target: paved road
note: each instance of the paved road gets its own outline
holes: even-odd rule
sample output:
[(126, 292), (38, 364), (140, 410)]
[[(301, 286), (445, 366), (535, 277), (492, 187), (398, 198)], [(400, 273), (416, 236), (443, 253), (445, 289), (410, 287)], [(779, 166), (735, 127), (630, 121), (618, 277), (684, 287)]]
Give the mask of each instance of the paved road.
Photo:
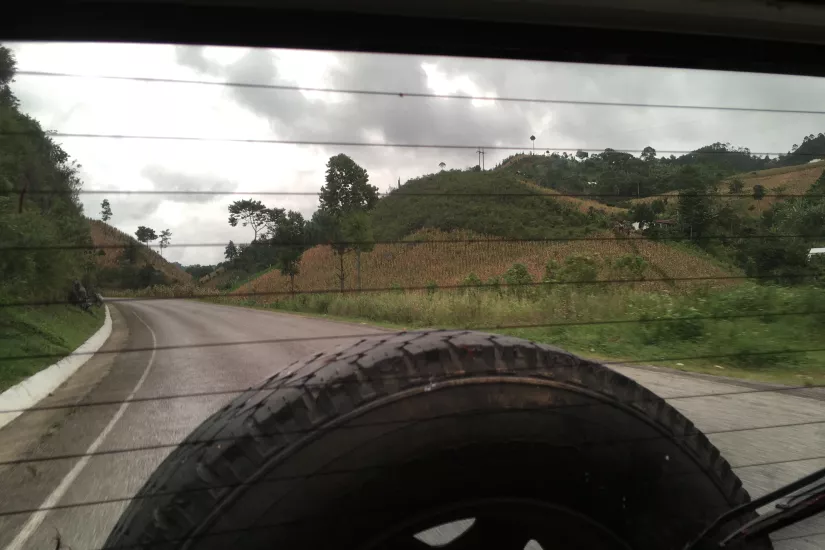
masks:
[[(35, 411), (24, 414), (0, 432), (0, 549), (54, 549), (56, 533), (71, 550), (91, 550), (101, 546), (127, 501), (174, 446), (237, 391), (253, 385), (299, 357), (352, 342), (361, 336), (380, 332), (375, 328), (178, 300), (122, 303), (113, 308), (113, 333), (105, 347)], [(825, 424), (825, 400), (773, 392), (756, 392), (742, 386), (651, 369), (622, 367), (618, 369), (665, 397), (706, 432), (735, 467), (753, 496), (760, 494), (825, 464)], [(825, 521), (813, 519), (779, 536), (792, 538), (778, 543), (777, 548), (807, 550), (825, 548)], [(47, 512), (11, 513), (45, 506), (57, 508)], [(163, 396), (168, 398), (120, 404), (126, 398), (153, 398)], [(249, 343), (274, 339), (294, 339), (288, 342)], [(247, 342), (236, 346), (213, 345), (226, 342)], [(89, 458), (81, 457), (91, 448), (97, 454)]]

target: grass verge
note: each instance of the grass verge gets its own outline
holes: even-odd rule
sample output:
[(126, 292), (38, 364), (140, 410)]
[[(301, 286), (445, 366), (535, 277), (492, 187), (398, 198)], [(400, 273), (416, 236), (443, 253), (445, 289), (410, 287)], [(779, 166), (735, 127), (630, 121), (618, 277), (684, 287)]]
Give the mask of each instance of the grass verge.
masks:
[(385, 327), (409, 329), (431, 327), (476, 329), (509, 334), (555, 345), (587, 357), (639, 364), (652, 364), (676, 369), (799, 386), (825, 385), (825, 290), (806, 287), (793, 288), (752, 285), (743, 285), (732, 289), (698, 291), (687, 295), (626, 290), (605, 292), (597, 288), (511, 294), (506, 291), (480, 290), (354, 294), (309, 294), (267, 303), (246, 298), (209, 298), (210, 301), (280, 311), (319, 315), (329, 319), (363, 322)]
[[(104, 308), (93, 308), (88, 312), (83, 312), (78, 307), (63, 305), (31, 307), (12, 307), (0, 308), (0, 392), (56, 362), (58, 358), (51, 355), (65, 356), (75, 350), (102, 326), (105, 316)], [(22, 356), (32, 356), (31, 358), (17, 359)], [(50, 357), (37, 357), (47, 355)]]

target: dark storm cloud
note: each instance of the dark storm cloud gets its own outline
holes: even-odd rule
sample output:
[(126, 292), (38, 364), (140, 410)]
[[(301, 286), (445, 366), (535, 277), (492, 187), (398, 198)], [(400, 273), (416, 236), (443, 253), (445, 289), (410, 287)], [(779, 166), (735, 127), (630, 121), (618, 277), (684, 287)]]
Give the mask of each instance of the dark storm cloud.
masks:
[[(377, 133), (388, 143), (447, 144), (474, 147), (483, 143), (512, 141), (518, 136), (525, 142), (530, 133), (522, 106), (514, 106), (506, 113), (496, 108), (477, 108), (465, 100), (455, 100), (343, 95), (334, 94), (334, 103), (305, 97), (301, 92), (259, 89), (235, 88), (231, 93), (238, 103), (268, 120), (280, 138), (303, 140), (361, 142), (371, 133)], [(341, 65), (331, 71), (327, 87), (339, 89), (374, 89), (388, 91), (429, 91), (421, 58), (397, 56), (356, 56), (341, 54)], [(227, 81), (244, 82), (284, 82), (279, 77), (273, 56), (265, 50), (251, 50), (237, 62), (227, 67), (222, 75)], [(188, 66), (198, 69), (203, 63), (189, 59)], [(377, 153), (365, 153), (371, 157)]]
[(184, 191), (197, 191), (197, 194), (186, 193), (182, 194), (169, 194), (159, 195), (164, 200), (187, 203), (208, 203), (226, 196), (225, 193), (234, 191), (238, 188), (237, 183), (222, 179), (217, 179), (203, 175), (196, 175), (171, 171), (163, 167), (151, 165), (143, 168), (141, 172), (142, 176), (151, 181), (156, 190), (165, 192)]

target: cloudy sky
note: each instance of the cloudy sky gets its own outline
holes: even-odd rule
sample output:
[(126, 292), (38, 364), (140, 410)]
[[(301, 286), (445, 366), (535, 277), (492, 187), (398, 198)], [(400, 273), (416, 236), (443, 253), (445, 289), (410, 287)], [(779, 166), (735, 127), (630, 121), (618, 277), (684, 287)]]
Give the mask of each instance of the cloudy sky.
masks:
[[(261, 199), (269, 206), (297, 209), (310, 216), (318, 201), (312, 194), (323, 184), (324, 165), (330, 156), (344, 151), (369, 171), (371, 182), (383, 190), (413, 177), (438, 170), (439, 161), (460, 169), (477, 163), (477, 146), (530, 148), (529, 135), (536, 135), (536, 149), (639, 150), (650, 144), (658, 150), (685, 151), (720, 140), (763, 153), (785, 152), (805, 135), (825, 131), (824, 115), (510, 102), (495, 98), (534, 98), (628, 103), (824, 110), (825, 79), (732, 73), (476, 59), (161, 45), (12, 43), (20, 71), (70, 73), (80, 78), (19, 74), (13, 86), (24, 111), (38, 119), (45, 129), (70, 134), (197, 137), (209, 140), (113, 139), (109, 137), (57, 137), (66, 151), (81, 164), (85, 190), (110, 192), (82, 194), (87, 215), (98, 217), (100, 200), (109, 198), (114, 214), (112, 224), (131, 234), (140, 225), (173, 231), (173, 244), (244, 242), (251, 239), (251, 229), (227, 225), (227, 206), (241, 193)], [(228, 86), (219, 83), (272, 84), (312, 88), (468, 95), (486, 100), (402, 97)], [(169, 259), (186, 264), (220, 262), (223, 248), (175, 246), (165, 253)], [(343, 146), (229, 142), (225, 139), (365, 143), (379, 146)], [(178, 83), (101, 79), (93, 76), (194, 80), (202, 83)], [(488, 150), (484, 163), (489, 168), (516, 150)], [(379, 144), (418, 144), (464, 146), (468, 148), (401, 148)], [(215, 192), (203, 195), (151, 195), (152, 190)], [(118, 194), (114, 191), (144, 191), (138, 195)], [(256, 197), (261, 192), (284, 193)]]

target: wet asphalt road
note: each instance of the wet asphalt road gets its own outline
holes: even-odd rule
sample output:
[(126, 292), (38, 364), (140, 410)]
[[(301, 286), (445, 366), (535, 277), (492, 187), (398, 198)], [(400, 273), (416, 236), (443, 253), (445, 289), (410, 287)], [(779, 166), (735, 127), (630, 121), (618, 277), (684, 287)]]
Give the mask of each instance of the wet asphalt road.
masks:
[[(0, 466), (0, 512), (40, 508), (67, 475), (71, 475), (86, 451), (98, 441), (97, 456), (90, 457), (55, 505), (67, 507), (38, 515), (42, 521), (24, 541), (19, 532), (31, 529), (32, 514), (0, 515), (0, 548), (6, 549), (16, 538), (19, 549), (54, 549), (56, 533), (73, 550), (100, 548), (129, 499), (142, 485), (151, 472), (192, 429), (239, 392), (258, 383), (295, 360), (314, 353), (355, 342), (359, 334), (377, 334), (379, 329), (232, 307), (185, 301), (151, 301), (120, 303), (113, 307), (113, 335), (99, 353), (82, 367), (69, 383), (72, 389), (62, 388), (48, 401), (57, 405), (109, 401), (115, 404), (104, 406), (80, 406), (69, 409), (42, 411), (24, 414), (0, 432), (0, 462), (24, 459), (27, 463)], [(103, 440), (98, 438), (121, 408), (119, 402), (128, 398), (140, 382), (135, 399), (177, 395), (183, 397), (130, 403)], [(254, 344), (248, 341), (297, 338), (290, 342)], [(73, 507), (76, 503), (123, 499), (117, 502)], [(248, 342), (241, 345), (215, 345), (230, 342)], [(196, 395), (225, 391), (214, 395)], [(141, 351), (117, 352), (126, 349)]]
[[(298, 358), (355, 342), (359, 337), (381, 333), (378, 328), (181, 300), (118, 303), (112, 308), (113, 333), (102, 349), (36, 410), (24, 414), (0, 431), (0, 549), (55, 549), (55, 535), (72, 550), (99, 549), (129, 499), (174, 446), (209, 415), (243, 389), (256, 384)], [(821, 395), (800, 396), (777, 392), (752, 391), (740, 385), (649, 368), (617, 368), (664, 397), (706, 432), (734, 467), (754, 497), (825, 465), (825, 398)], [(813, 518), (777, 536), (776, 548), (808, 550), (825, 548), (825, 519)], [(155, 399), (122, 405), (123, 399), (161, 398)], [(34, 513), (45, 504), (55, 509)], [(91, 446), (96, 456), (83, 458)], [(244, 342), (239, 345), (215, 345), (230, 342)], [(292, 341), (253, 342), (272, 339)]]

